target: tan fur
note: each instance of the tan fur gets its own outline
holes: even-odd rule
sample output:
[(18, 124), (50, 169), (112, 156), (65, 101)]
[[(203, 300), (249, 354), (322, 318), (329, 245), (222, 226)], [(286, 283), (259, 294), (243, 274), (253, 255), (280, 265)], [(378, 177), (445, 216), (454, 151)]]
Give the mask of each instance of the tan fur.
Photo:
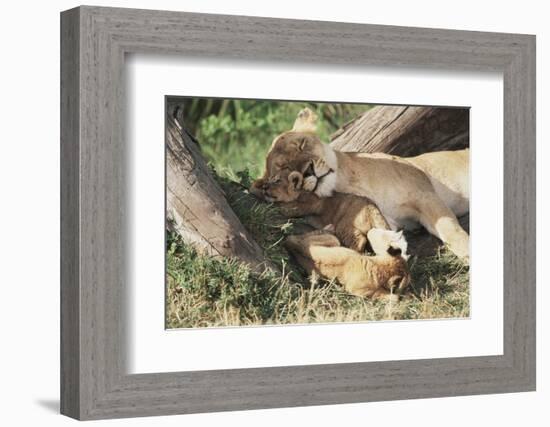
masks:
[[(260, 198), (269, 202), (275, 202), (279, 203), (294, 202), (298, 199), (303, 192), (304, 178), (302, 174), (296, 171), (289, 172), (287, 171), (283, 171), (268, 179), (261, 178), (254, 181), (250, 189), (250, 192)], [(317, 180), (314, 176), (313, 180)]]
[(299, 132), (307, 132), (316, 133), (317, 129), (317, 125), (318, 117), (313, 111), (308, 108), (303, 108), (298, 114), (293, 126), (293, 130)]
[(334, 151), (311, 132), (293, 131), (280, 134), (275, 140), (267, 156), (265, 175), (253, 183), (251, 191), (264, 199), (271, 189), (273, 182), (292, 176), (295, 182), (299, 181), (302, 189), (313, 191), (321, 197), (329, 197), (335, 192), (347, 193), (369, 198), (376, 204), (393, 229), (402, 228), (413, 228), (419, 224), (447, 244), (456, 255), (467, 259), (469, 254), (469, 236), (460, 226), (456, 217), (469, 211), (469, 150), (435, 152), (407, 158), (379, 153), (351, 153)]
[(367, 234), (372, 228), (389, 229), (389, 225), (375, 204), (366, 198), (340, 193), (328, 198), (321, 198), (310, 192), (302, 192), (295, 201), (280, 204), (281, 211), (285, 215), (291, 217), (301, 217), (306, 216), (309, 223), (316, 228), (322, 229), (330, 225), (334, 226), (334, 233), (344, 246), (359, 252), (364, 252), (368, 239)]
[(331, 234), (319, 231), (309, 233), (290, 236), (285, 240), (284, 244), (308, 274), (317, 274), (330, 280), (334, 279), (338, 281), (346, 291), (353, 295), (376, 298), (396, 296), (404, 293), (410, 283), (410, 273), (406, 262), (401, 256), (383, 255), (370, 256), (362, 255), (350, 249), (342, 247), (337, 237)]

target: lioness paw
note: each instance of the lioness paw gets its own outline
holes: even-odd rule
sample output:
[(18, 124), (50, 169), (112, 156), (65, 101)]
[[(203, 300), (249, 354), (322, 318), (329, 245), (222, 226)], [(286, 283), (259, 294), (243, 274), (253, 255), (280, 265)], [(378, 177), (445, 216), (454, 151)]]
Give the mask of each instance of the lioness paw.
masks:
[(313, 161), (313, 165), (314, 173), (317, 177), (321, 177), (326, 175), (331, 172), (332, 172), (332, 170), (329, 165), (325, 162), (325, 160), (321, 158), (318, 158)]
[(315, 175), (311, 175), (304, 178), (302, 186), (302, 189), (306, 191), (311, 192), (315, 190), (317, 185), (317, 178)]

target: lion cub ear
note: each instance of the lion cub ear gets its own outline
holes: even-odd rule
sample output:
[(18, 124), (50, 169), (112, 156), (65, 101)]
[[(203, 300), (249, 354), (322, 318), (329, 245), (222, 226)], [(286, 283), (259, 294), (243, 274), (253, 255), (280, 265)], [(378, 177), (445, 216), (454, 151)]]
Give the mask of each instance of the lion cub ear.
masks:
[(293, 126), (292, 131), (296, 132), (311, 133), (317, 133), (317, 126), (318, 116), (310, 109), (306, 107), (299, 112)]
[(303, 180), (303, 176), (300, 172), (294, 171), (289, 174), (288, 179), (289, 182), (293, 189), (297, 191), (301, 189), (302, 188)]

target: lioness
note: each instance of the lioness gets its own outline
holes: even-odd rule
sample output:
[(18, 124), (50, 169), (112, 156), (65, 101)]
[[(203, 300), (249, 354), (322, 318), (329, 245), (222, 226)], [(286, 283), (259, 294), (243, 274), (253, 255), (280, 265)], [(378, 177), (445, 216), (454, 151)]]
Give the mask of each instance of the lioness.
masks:
[[(379, 153), (353, 153), (336, 151), (322, 142), (312, 130), (311, 126), (304, 128), (295, 124), (294, 129), (276, 137), (267, 156), (264, 176), (253, 183), (251, 191), (273, 202), (273, 188), (280, 185), (282, 177), (287, 177), (290, 182), (302, 181), (302, 189), (313, 192), (320, 197), (329, 197), (335, 192), (354, 194), (371, 199), (378, 207), (393, 229), (404, 228), (413, 228), (421, 224), (431, 233), (446, 243), (457, 256), (467, 259), (469, 252), (469, 236), (458, 223), (456, 216), (469, 212), (469, 150), (434, 152), (407, 158)], [(296, 123), (301, 123), (300, 116)]]
[(362, 255), (351, 249), (341, 247), (338, 238), (324, 230), (319, 230), (305, 234), (288, 236), (284, 243), (285, 247), (289, 250), (308, 274), (317, 274), (328, 279), (336, 279), (344, 288), (348, 292), (357, 296), (363, 296), (375, 298), (388, 297), (396, 299), (404, 292), (410, 283), (410, 275), (406, 260), (401, 255), (401, 250), (390, 246), (386, 252), (375, 256)]

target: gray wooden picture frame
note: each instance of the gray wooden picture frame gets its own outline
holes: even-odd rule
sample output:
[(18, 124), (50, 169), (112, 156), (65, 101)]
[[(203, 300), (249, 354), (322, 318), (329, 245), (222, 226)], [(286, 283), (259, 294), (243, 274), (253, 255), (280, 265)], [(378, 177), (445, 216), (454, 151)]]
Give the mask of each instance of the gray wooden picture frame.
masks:
[[(526, 391), (535, 390), (535, 36), (527, 35), (460, 31), (173, 12), (91, 7), (84, 6), (61, 13), (61, 413), (79, 419), (94, 419), (220, 411)], [(124, 54), (137, 52), (223, 58), (292, 61), (304, 64), (382, 65), (461, 70), (490, 70), (504, 73), (504, 319), (504, 355), (455, 358), (145, 374), (126, 374), (125, 286), (128, 275), (126, 209), (126, 150), (124, 134)]]

